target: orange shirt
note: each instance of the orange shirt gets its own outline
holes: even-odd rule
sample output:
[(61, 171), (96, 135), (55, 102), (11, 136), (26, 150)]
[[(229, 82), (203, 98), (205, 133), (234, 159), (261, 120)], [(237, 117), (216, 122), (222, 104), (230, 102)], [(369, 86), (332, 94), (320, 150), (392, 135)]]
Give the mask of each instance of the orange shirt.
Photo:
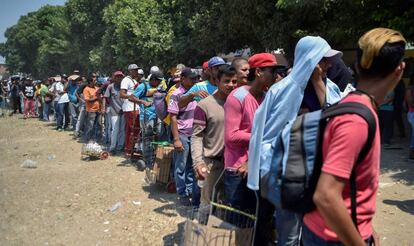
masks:
[(86, 103), (85, 102), (87, 112), (99, 112), (100, 110), (100, 104), (98, 100), (92, 101), (94, 102), (87, 101), (88, 100), (93, 99), (97, 99), (96, 93), (98, 89), (97, 87), (92, 88), (88, 86), (86, 86), (83, 92), (84, 98), (86, 99)]

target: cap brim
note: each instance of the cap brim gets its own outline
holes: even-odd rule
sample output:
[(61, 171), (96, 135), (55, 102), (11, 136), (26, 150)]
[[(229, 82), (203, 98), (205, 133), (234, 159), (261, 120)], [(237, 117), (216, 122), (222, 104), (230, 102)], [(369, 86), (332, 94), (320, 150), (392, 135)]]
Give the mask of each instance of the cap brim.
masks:
[(330, 49), (324, 56), (324, 57), (329, 58), (331, 58), (337, 56), (342, 57), (343, 53), (340, 51), (332, 49)]

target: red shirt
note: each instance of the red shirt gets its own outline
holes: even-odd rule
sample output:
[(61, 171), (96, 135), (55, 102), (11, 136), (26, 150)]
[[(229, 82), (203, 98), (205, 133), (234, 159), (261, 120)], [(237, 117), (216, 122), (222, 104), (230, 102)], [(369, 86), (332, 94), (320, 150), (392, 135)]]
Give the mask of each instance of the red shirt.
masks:
[(264, 95), (258, 102), (256, 99), (250, 92), (250, 86), (242, 86), (232, 91), (227, 98), (224, 106), (225, 116), (224, 142), (225, 144), (224, 153), (225, 169), (237, 169), (244, 163), (248, 161), (248, 154), (249, 144), (253, 122), (254, 114), (264, 99)]
[[(322, 168), (322, 172), (347, 180), (342, 196), (349, 213), (351, 216), (351, 207), (349, 183), (350, 176), (359, 154), (365, 143), (368, 135), (368, 124), (364, 119), (354, 113), (333, 118), (327, 125), (324, 136), (322, 149), (324, 163)], [(377, 114), (375, 112), (369, 98), (354, 94), (345, 98), (342, 102), (359, 102), (369, 107), (374, 114), (377, 124), (376, 132), (372, 147), (365, 158), (356, 168), (357, 208), (357, 220), (359, 231), (364, 240), (368, 239), (372, 233), (372, 222), (376, 208), (376, 195), (378, 187), (380, 171), (380, 138)], [(325, 240), (339, 241), (337, 235), (326, 224), (318, 211), (314, 210), (304, 216), (304, 224), (314, 233)]]

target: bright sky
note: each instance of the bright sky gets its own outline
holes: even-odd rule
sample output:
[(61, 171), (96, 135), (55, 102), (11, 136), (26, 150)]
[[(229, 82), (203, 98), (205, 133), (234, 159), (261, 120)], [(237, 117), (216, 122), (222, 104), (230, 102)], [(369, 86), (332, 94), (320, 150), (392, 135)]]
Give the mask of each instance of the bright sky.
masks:
[[(4, 34), (7, 28), (17, 23), (20, 16), (25, 15), (30, 12), (36, 11), (38, 9), (42, 6), (47, 4), (54, 5), (63, 5), (66, 0), (0, 0), (0, 44), (6, 41)], [(4, 63), (4, 58), (0, 56), (0, 63)]]

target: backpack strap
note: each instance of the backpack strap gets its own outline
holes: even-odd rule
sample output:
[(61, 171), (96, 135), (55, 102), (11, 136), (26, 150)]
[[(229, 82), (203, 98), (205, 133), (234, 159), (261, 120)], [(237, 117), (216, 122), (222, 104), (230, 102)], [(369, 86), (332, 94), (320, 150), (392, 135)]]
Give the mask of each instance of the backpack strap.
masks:
[(325, 120), (337, 116), (345, 114), (356, 114), (363, 118), (368, 124), (368, 134), (366, 142), (359, 154), (357, 161), (352, 170), (350, 178), (350, 187), (351, 209), (351, 215), (353, 222), (355, 226), (358, 231), (357, 217), (356, 186), (356, 172), (355, 172), (357, 164), (363, 161), (368, 153), (372, 146), (373, 141), (375, 137), (376, 129), (376, 121), (374, 116), (371, 110), (366, 106), (360, 103), (354, 102), (343, 103), (337, 104), (331, 107), (324, 110), (321, 118)]

